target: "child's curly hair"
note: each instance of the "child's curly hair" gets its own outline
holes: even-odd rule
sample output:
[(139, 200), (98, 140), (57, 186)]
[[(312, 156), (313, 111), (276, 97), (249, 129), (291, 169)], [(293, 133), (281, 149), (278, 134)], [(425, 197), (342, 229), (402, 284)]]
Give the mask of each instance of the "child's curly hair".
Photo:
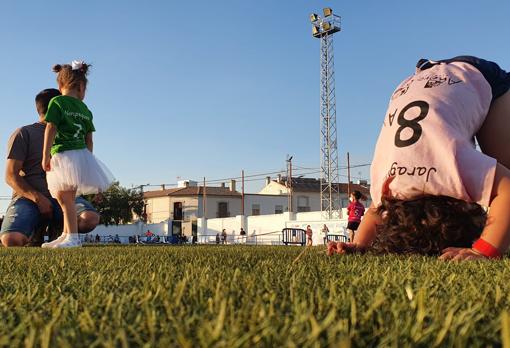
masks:
[(401, 200), (389, 197), (383, 197), (382, 203), (376, 212), (382, 217), (383, 224), (378, 226), (375, 240), (371, 249), (377, 253), (389, 253), (435, 255), (440, 254), (442, 250), (448, 247), (471, 247), (472, 243), (479, 237), (486, 222), (486, 212), (480, 205), (444, 196), (427, 196), (412, 200)]

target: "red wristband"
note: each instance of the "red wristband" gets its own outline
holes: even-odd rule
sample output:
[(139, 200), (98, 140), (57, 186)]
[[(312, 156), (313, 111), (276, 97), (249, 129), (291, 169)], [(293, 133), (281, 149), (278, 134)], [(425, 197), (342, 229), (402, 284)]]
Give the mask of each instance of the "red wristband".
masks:
[(498, 249), (496, 248), (492, 245), (481, 238), (479, 239), (473, 243), (472, 248), (473, 249), (483, 255), (489, 258), (499, 258), (502, 256)]

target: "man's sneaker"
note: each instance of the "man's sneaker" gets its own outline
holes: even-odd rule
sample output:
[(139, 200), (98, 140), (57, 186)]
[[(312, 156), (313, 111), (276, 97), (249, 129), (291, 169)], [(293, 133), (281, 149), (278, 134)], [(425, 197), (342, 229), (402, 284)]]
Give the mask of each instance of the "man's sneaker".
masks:
[(54, 248), (54, 247), (65, 239), (67, 235), (68, 234), (64, 233), (59, 236), (59, 237), (54, 240), (50, 242), (44, 243), (40, 246), (43, 248)]
[(83, 246), (79, 238), (78, 234), (74, 233), (70, 234), (68, 234), (65, 238), (55, 245), (53, 248), (69, 248), (79, 247)]

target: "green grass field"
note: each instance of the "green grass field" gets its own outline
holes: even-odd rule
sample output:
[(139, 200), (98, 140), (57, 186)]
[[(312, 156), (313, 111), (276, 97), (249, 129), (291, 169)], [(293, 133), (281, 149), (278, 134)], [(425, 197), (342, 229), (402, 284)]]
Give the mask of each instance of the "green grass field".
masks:
[(291, 263), (303, 249), (295, 247), (211, 246), (165, 247), (122, 247), (89, 247), (76, 250), (48, 250), (29, 248), (0, 250), (1, 277), (0, 282), (0, 346), (81, 347), (174, 346), (251, 347), (256, 346), (287, 347), (344, 346), (452, 346), (461, 347), (510, 345), (510, 261), (447, 263), (431, 258), (413, 257), (340, 256), (328, 257), (317, 248), (307, 251), (296, 264)]

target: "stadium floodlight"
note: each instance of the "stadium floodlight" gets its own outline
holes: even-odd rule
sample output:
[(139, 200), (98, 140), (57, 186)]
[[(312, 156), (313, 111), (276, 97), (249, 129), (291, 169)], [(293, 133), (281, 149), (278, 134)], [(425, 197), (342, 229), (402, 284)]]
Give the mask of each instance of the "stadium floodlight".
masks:
[(317, 38), (321, 38), (326, 35), (330, 35), (340, 31), (341, 29), (340, 25), (341, 20), (340, 16), (335, 15), (330, 8), (324, 9), (325, 17), (323, 18), (318, 15), (314, 13), (309, 16), (313, 26), (312, 31), (312, 36)]
[(327, 17), (331, 16), (333, 13), (332, 9), (330, 8), (324, 8), (323, 11), (324, 16)]
[(312, 36), (320, 39), (320, 60), (321, 64), (320, 75), (321, 79), (320, 86), (320, 113), (321, 127), (320, 132), (321, 154), (321, 165), (320, 186), (321, 208), (322, 216), (327, 219), (336, 219), (340, 218), (341, 212), (341, 205), (339, 187), (339, 179), (336, 114), (335, 82), (333, 48), (333, 34), (340, 31), (340, 17), (334, 14), (330, 7), (323, 9), (324, 15), (324, 19), (319, 16), (311, 17), (312, 21)]

